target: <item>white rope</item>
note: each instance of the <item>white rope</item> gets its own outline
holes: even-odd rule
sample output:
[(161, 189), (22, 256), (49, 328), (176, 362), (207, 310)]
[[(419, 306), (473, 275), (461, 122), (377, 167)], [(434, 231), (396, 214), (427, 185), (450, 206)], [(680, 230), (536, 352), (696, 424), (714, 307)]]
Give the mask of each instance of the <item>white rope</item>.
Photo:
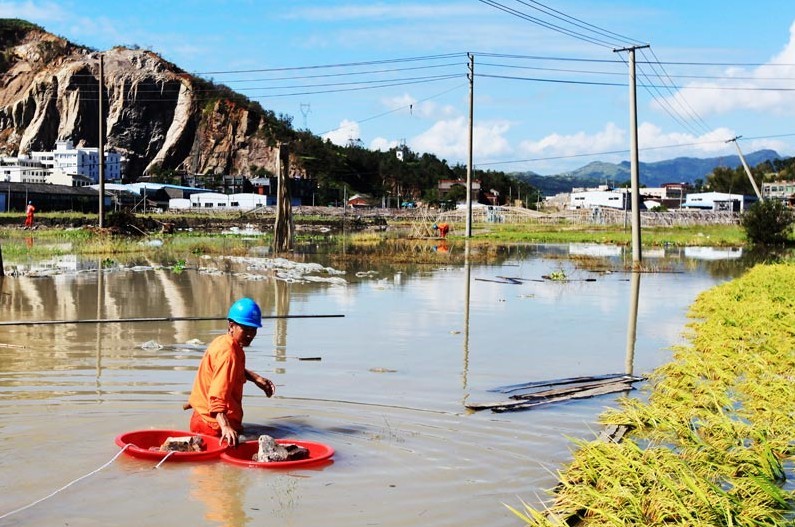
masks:
[(169, 451), (165, 456), (154, 468), (154, 469), (158, 469), (170, 456), (176, 452), (177, 451)]
[(48, 495), (22, 507), (4, 514), (0, 516), (0, 520), (30, 508), (52, 497), (76, 483), (99, 472), (111, 464), (129, 447), (134, 445), (126, 444), (112, 459), (95, 470), (76, 479), (54, 491)]

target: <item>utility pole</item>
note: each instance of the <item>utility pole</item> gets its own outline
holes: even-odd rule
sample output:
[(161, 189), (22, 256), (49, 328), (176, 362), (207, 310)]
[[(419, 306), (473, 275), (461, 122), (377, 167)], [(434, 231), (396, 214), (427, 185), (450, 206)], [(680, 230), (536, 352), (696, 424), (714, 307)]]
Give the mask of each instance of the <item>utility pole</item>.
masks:
[(737, 136), (732, 139), (726, 141), (727, 143), (732, 141), (735, 145), (739, 155), (741, 162), (755, 192), (757, 197), (761, 201), (765, 201), (754, 179), (741, 150), (738, 141), (742, 136)]
[(98, 150), (98, 158), (99, 196), (99, 207), (98, 212), (100, 229), (104, 228), (104, 218), (105, 214), (104, 199), (105, 192), (104, 163), (104, 113), (103, 104), (104, 82), (104, 67), (103, 54), (99, 55), (99, 83), (98, 87), (99, 93), (98, 101), (99, 118), (98, 127), (99, 131)]
[(641, 46), (634, 46), (612, 50), (616, 52), (629, 51), (629, 78), (630, 98), (629, 102), (630, 118), (630, 140), (631, 186), (632, 230), (633, 268), (636, 270), (640, 268), (642, 258), (641, 249), (641, 235), (640, 212), (638, 154), (637, 114), (635, 58), (635, 50), (650, 47), (648, 44)]
[(289, 185), (289, 153), (286, 143), (277, 143), (277, 162), (278, 168), (277, 181), (276, 216), (274, 226), (274, 252), (280, 253), (292, 251), (294, 247), (294, 222), (292, 213), (290, 192)]
[(470, 238), (472, 234), (472, 199), (471, 195), (472, 191), (473, 153), (473, 120), (474, 98), (474, 55), (468, 52), (469, 62), (468, 66), (469, 92), (469, 111), (468, 134), (468, 150), (466, 208), (467, 208), (466, 219), (466, 237)]

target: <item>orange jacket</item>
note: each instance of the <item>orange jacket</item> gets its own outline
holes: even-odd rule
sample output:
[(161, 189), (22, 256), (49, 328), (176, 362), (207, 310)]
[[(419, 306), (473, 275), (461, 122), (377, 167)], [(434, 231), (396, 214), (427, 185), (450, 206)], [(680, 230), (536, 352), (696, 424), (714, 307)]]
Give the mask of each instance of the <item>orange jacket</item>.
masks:
[(32, 217), (33, 216), (36, 209), (35, 208), (32, 204), (28, 204), (26, 208), (26, 216)]
[(220, 412), (225, 412), (231, 426), (238, 432), (242, 430), (243, 411), (242, 407), (243, 387), (246, 381), (245, 372), (245, 356), (243, 348), (227, 334), (218, 337), (211, 342), (202, 359), (197, 372), (189, 399), (189, 403), (205, 422), (215, 429), (220, 428), (214, 415)]

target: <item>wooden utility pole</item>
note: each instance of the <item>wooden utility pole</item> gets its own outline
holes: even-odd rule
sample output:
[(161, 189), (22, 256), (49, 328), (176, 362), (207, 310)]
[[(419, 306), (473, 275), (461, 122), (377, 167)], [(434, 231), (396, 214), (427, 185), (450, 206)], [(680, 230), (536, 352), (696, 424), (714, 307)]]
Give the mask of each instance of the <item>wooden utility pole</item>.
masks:
[(104, 82), (104, 67), (103, 54), (99, 55), (99, 76), (98, 92), (99, 90), (98, 105), (99, 114), (98, 123), (99, 134), (98, 145), (98, 159), (99, 197), (99, 205), (98, 212), (100, 229), (104, 228), (104, 224), (105, 208), (104, 204), (105, 190), (104, 165), (104, 111), (103, 104)]
[(292, 251), (294, 246), (294, 223), (292, 213), (288, 176), (289, 172), (289, 152), (286, 144), (279, 143), (277, 147), (277, 163), (278, 169), (277, 180), (276, 215), (274, 227), (274, 252), (279, 253)]
[(757, 197), (761, 201), (765, 201), (754, 179), (741, 150), (738, 141), (742, 136), (736, 136), (736, 137), (725, 142), (733, 142), (735, 145), (739, 155), (741, 162), (753, 188)]
[(474, 55), (468, 52), (469, 62), (468, 66), (469, 92), (469, 111), (468, 134), (468, 148), (467, 181), (466, 204), (467, 211), (466, 216), (466, 237), (470, 238), (472, 234), (472, 184), (473, 162), (473, 120), (474, 98)]
[(648, 48), (649, 44), (618, 49), (614, 49), (614, 52), (629, 51), (629, 78), (630, 98), (629, 102), (630, 122), (630, 146), (631, 180), (632, 236), (633, 268), (638, 269), (641, 265), (642, 258), (641, 249), (641, 232), (640, 213), (638, 151), (637, 116), (636, 82), (635, 61), (635, 53), (636, 49)]

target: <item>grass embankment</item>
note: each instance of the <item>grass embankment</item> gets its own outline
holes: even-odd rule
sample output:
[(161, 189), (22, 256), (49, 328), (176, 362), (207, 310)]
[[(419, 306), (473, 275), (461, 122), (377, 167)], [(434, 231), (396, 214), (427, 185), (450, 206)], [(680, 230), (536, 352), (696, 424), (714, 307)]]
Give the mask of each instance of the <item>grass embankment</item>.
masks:
[[(599, 226), (576, 224), (490, 224), (485, 227), (477, 226), (473, 231), (476, 235), (476, 239), (492, 241), (523, 243), (596, 243), (620, 245), (631, 245), (631, 230), (622, 226)], [(706, 246), (721, 247), (746, 245), (746, 238), (743, 229), (737, 225), (703, 225), (682, 227), (643, 227), (641, 241), (644, 246), (658, 247), (665, 246)], [(453, 233), (461, 235), (466, 227), (462, 226)]]
[(791, 264), (759, 265), (740, 278), (701, 294), (692, 307), (690, 315), (698, 321), (692, 324), (691, 344), (676, 349), (672, 362), (653, 371), (648, 387), (651, 394), (647, 403), (633, 398), (622, 398), (619, 409), (606, 411), (601, 420), (606, 424), (630, 425), (633, 431), (621, 442), (580, 442), (572, 463), (562, 474), (550, 511), (538, 511), (528, 507), (517, 514), (530, 525), (563, 525), (561, 518), (582, 517), (586, 526), (626, 525), (665, 526), (793, 526), (795, 505), (793, 491), (784, 489), (786, 476), (792, 478), (795, 459), (795, 266)]

